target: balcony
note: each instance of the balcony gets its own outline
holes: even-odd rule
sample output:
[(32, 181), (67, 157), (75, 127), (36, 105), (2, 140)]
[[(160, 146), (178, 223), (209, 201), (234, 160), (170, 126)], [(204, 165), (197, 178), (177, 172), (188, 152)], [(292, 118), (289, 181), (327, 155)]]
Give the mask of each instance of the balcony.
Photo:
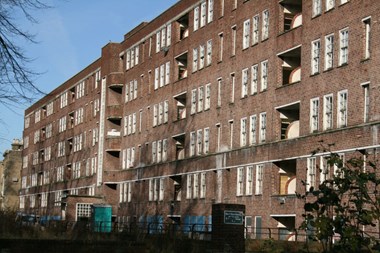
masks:
[(300, 45), (279, 54), (278, 53), (278, 57), (282, 60), (281, 70), (282, 68), (282, 76), (281, 85), (286, 85), (295, 83), (301, 81), (301, 47)]
[(281, 124), (280, 126), (281, 138), (279, 139), (291, 139), (299, 137), (300, 133), (300, 127), (299, 123), (300, 115), (300, 105), (299, 101), (294, 103), (290, 104), (280, 107), (275, 108), (279, 113), (280, 120)]
[(302, 25), (302, 0), (282, 0), (279, 2), (282, 7), (283, 23), (283, 32), (289, 31)]

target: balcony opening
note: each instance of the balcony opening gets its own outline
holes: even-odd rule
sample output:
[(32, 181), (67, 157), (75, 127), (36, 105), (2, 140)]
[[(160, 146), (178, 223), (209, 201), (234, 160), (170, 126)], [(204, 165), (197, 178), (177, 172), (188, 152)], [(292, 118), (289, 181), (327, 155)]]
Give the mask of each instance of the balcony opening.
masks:
[(176, 104), (176, 120), (178, 120), (185, 119), (186, 117), (186, 92), (181, 94), (180, 94), (174, 97)]
[(285, 32), (300, 26), (302, 25), (302, 0), (281, 0), (280, 3), (282, 7), (283, 15), (283, 31)]
[(69, 128), (73, 128), (74, 126), (74, 112), (70, 112), (69, 115)]
[(69, 93), (71, 97), (71, 102), (74, 102), (75, 100), (75, 93), (76, 95), (75, 90), (75, 86), (70, 89), (70, 93)]
[(178, 25), (179, 29), (179, 40), (183, 40), (184, 38), (188, 37), (189, 33), (189, 15), (188, 13), (186, 14), (177, 20)]
[(108, 149), (106, 150), (107, 154), (108, 154), (113, 157), (116, 158), (120, 158), (120, 150), (112, 149)]
[(175, 139), (176, 151), (176, 160), (180, 160), (185, 158), (185, 133), (179, 135), (173, 136), (174, 141)]
[(109, 87), (111, 90), (121, 95), (123, 90), (123, 84), (111, 84)]
[(174, 192), (173, 197), (173, 201), (181, 201), (181, 193), (182, 181), (182, 177), (180, 176), (171, 176), (173, 177), (169, 177), (173, 180), (173, 188)]
[(278, 167), (279, 173), (279, 183), (278, 194), (281, 195), (291, 195), (295, 194), (296, 190), (296, 159), (291, 159), (293, 160), (286, 160), (273, 163)]
[(69, 153), (71, 153), (73, 149), (73, 138), (72, 137), (68, 139), (68, 149)]
[(282, 61), (282, 66), (281, 64), (282, 72), (282, 77), (281, 84), (284, 85), (295, 83), (301, 81), (301, 45), (281, 53), (277, 55)]
[(299, 131), (300, 125), (299, 127), (300, 111), (300, 104), (301, 103), (298, 102), (291, 104), (282, 107), (276, 108), (279, 113), (280, 113), (281, 131), (281, 139), (290, 139), (299, 137)]
[(187, 68), (188, 66), (188, 54), (187, 52), (180, 55), (175, 58), (177, 66), (178, 76), (178, 80), (180, 80), (186, 78), (187, 78), (188, 72)]
[(271, 215), (271, 217), (275, 219), (278, 223), (277, 227), (278, 229), (278, 236), (277, 240), (288, 241), (294, 241), (296, 240), (295, 221), (295, 214), (291, 214), (287, 215)]
[(44, 149), (41, 149), (40, 152), (40, 160), (42, 163), (45, 159), (45, 156)]

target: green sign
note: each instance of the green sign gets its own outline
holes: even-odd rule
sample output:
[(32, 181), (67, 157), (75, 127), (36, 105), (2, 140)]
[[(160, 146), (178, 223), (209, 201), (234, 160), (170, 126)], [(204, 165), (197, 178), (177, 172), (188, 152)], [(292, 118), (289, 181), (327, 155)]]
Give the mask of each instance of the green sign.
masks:
[(241, 225), (243, 225), (243, 216), (244, 218), (243, 212), (239, 211), (224, 211), (224, 224)]

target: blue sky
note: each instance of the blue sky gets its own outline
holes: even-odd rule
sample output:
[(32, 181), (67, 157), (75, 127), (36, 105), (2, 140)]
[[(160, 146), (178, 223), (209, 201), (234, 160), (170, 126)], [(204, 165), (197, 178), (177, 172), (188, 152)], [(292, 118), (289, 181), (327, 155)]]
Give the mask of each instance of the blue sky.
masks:
[[(36, 35), (37, 44), (21, 44), (27, 56), (35, 60), (28, 66), (36, 72), (43, 73), (36, 81), (36, 85), (45, 92), (49, 92), (77, 73), (95, 60), (100, 57), (101, 48), (109, 42), (121, 42), (125, 34), (143, 21), (150, 21), (177, 2), (179, 0), (44, 0), (54, 8), (33, 12), (34, 16), (38, 20), (38, 24), (31, 24), (23, 20), (19, 20), (20, 27)], [(31, 105), (22, 105), (18, 108), (8, 109), (0, 106), (0, 154), (10, 147), (13, 138), (22, 138), (24, 110)]]

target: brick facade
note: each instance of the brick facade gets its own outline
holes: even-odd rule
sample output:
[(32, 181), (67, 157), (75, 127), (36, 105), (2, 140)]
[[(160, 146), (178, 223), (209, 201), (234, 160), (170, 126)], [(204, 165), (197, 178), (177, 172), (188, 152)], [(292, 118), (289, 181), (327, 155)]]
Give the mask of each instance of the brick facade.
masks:
[[(331, 149), (346, 156), (362, 156), (364, 150), (375, 160), (379, 146), (378, 138), (380, 113), (377, 104), (378, 91), (379, 31), (372, 21), (378, 19), (380, 4), (373, 0), (359, 1), (335, 1), (335, 6), (327, 10), (327, 1), (321, 1), (321, 9), (316, 5), (318, 1), (273, 1), (242, 0), (232, 1), (214, 0), (200, 1), (180, 1), (149, 23), (143, 23), (125, 35), (122, 43), (110, 43), (105, 46), (99, 59), (26, 110), (24, 138), (29, 138), (29, 145), (23, 150), (25, 183), (21, 192), (22, 208), (46, 216), (60, 216), (66, 205), (60, 203), (59, 194), (100, 197), (104, 203), (113, 205), (113, 214), (121, 221), (150, 221), (191, 223), (211, 223), (211, 205), (217, 203), (245, 204), (247, 223), (252, 220), (252, 226), (281, 227), (289, 231), (299, 226), (302, 220), (303, 202), (295, 198), (295, 192), (306, 192), (301, 182), (307, 180), (308, 161), (312, 152), (323, 145), (334, 144)], [(323, 167), (326, 154), (318, 153), (315, 160), (316, 168)], [(41, 151), (51, 146), (51, 160), (41, 160)], [(43, 131), (50, 122), (54, 125), (52, 137), (46, 138)], [(59, 120), (67, 115), (66, 129), (59, 132)], [(76, 110), (84, 108), (84, 118), (76, 123)], [(61, 107), (61, 96), (68, 91), (68, 105)], [(50, 116), (45, 113), (49, 102), (54, 103), (54, 111)], [(48, 169), (51, 179), (47, 182), (39, 181)], [(64, 168), (64, 175), (56, 182), (58, 167)], [(77, 97), (82, 81), (85, 88), (83, 96)], [(41, 131), (41, 138), (34, 144), (35, 131)], [(321, 175), (316, 169), (314, 184), (319, 183)], [(35, 123), (37, 110), (41, 110), (41, 119)], [(57, 155), (61, 145), (66, 145), (63, 154)], [(49, 201), (41, 206), (44, 193)], [(33, 153), (39, 156), (38, 162), (33, 162)], [(29, 202), (31, 198), (36, 198), (32, 209)], [(33, 174), (39, 180), (32, 185)], [(331, 34), (334, 38), (330, 46), (329, 41)]]

